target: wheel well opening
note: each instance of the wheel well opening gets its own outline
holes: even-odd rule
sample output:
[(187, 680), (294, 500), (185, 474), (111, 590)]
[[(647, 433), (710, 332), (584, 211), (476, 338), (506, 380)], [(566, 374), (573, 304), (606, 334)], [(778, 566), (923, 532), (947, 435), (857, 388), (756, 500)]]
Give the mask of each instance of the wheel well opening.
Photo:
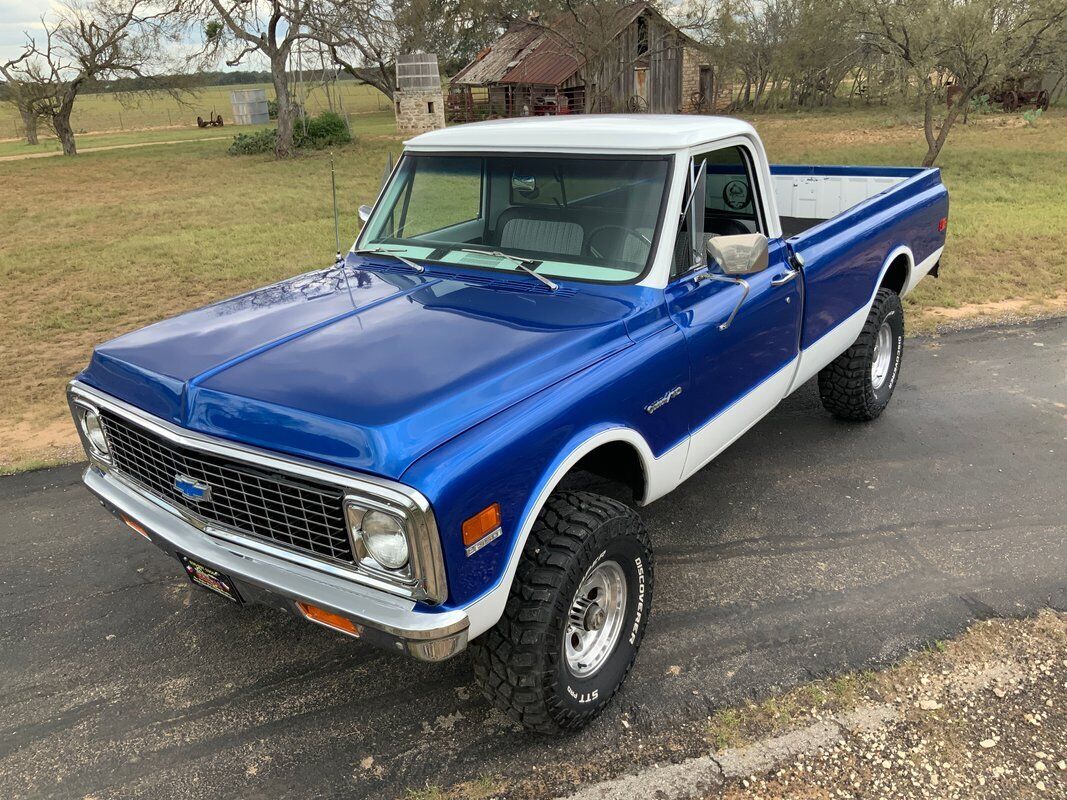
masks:
[(893, 261), (887, 270), (879, 288), (886, 288), (891, 290), (899, 295), (902, 294), (907, 282), (910, 270), (910, 265), (909, 260), (906, 254), (901, 253)]
[(561, 480), (557, 488), (590, 491), (611, 497), (631, 506), (641, 501), (645, 495), (646, 480), (640, 456), (636, 449), (627, 442), (616, 441), (603, 444), (581, 458)]

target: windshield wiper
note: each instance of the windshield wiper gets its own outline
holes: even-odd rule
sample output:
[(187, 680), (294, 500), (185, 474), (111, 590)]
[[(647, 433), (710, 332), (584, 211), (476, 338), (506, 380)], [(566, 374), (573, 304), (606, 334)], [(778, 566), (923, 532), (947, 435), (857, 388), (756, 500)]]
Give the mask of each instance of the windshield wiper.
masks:
[(394, 258), (408, 266), (417, 273), (425, 273), (425, 267), (399, 254), (397, 251), (389, 249), (361, 249), (353, 251), (355, 255), (382, 255)]
[(533, 269), (526, 264), (528, 260), (495, 250), (491, 251), (468, 248), (459, 248), (461, 252), (492, 256), (507, 260), (515, 264), (517, 268), (521, 269), (537, 279), (552, 291), (559, 289), (558, 284), (539, 274)]

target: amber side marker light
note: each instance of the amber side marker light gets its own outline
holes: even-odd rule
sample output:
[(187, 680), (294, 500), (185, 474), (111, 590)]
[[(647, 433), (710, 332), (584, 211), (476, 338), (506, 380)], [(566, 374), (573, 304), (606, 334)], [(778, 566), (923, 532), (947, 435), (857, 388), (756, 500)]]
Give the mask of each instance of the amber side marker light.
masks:
[(128, 517), (124, 516), (122, 518), (126, 525), (138, 534), (147, 540), (151, 541), (151, 537), (145, 528), (138, 523)]
[(462, 526), (463, 541), (466, 548), (466, 555), (469, 557), (502, 535), (500, 507), (498, 503), (493, 503), (474, 516), (466, 520)]
[(308, 620), (354, 637), (359, 637), (362, 632), (361, 628), (350, 620), (340, 615), (304, 602), (297, 601), (296, 605), (301, 612)]

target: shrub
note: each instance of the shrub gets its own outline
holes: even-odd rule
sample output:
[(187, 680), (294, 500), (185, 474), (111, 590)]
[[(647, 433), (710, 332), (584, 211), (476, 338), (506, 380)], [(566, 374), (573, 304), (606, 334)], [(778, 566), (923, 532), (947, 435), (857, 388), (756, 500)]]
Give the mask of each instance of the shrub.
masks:
[(349, 143), (352, 139), (345, 119), (336, 113), (327, 111), (322, 113), (315, 117), (298, 120), (295, 127), (294, 142), (297, 148), (309, 147), (319, 149), (335, 145)]
[(988, 94), (979, 94), (971, 98), (969, 111), (971, 114), (984, 115), (992, 113), (992, 108), (990, 102), (990, 98)]
[(265, 129), (252, 133), (240, 133), (236, 135), (227, 152), (231, 155), (250, 155), (274, 152), (277, 134), (275, 129)]
[(1037, 108), (1026, 111), (1022, 114), (1023, 119), (1029, 127), (1035, 127), (1037, 120), (1041, 118), (1043, 112), (1041, 108)]
[[(352, 138), (344, 118), (334, 112), (324, 112), (316, 117), (297, 120), (294, 130), (294, 146), (298, 148), (311, 148), (318, 149), (351, 142)], [(266, 129), (251, 133), (237, 133), (227, 152), (232, 155), (250, 155), (273, 152), (275, 148), (277, 136), (277, 129)]]
[(268, 117), (271, 119), (277, 119), (278, 115), (278, 103), (276, 99), (267, 99)]

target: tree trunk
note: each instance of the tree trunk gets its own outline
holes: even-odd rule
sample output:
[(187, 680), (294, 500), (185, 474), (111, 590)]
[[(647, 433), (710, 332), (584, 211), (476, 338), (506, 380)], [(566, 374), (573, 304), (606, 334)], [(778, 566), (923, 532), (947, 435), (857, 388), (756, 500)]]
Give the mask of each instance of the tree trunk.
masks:
[(57, 135), (61, 142), (64, 155), (69, 156), (73, 156), (77, 154), (75, 139), (70, 123), (71, 104), (64, 103), (53, 117), (53, 126)]
[(933, 130), (933, 124), (935, 97), (931, 87), (926, 87), (926, 96), (924, 100), (924, 135), (928, 149), (927, 155), (924, 159), (924, 166), (930, 166), (926, 163), (926, 159), (930, 159), (931, 165), (937, 153), (933, 151), (936, 139)]
[(294, 125), (296, 112), (293, 106), (286, 75), (284, 58), (272, 59), (272, 80), (274, 85), (278, 107), (277, 128), (277, 134), (275, 152), (276, 158), (286, 158), (292, 156), (294, 152)]
[(28, 109), (20, 109), (20, 112), (24, 128), (24, 135), (28, 145), (38, 145), (38, 115), (34, 112)]
[(932, 121), (934, 101), (934, 97), (932, 93), (927, 96), (926, 115), (924, 124), (928, 146), (928, 151), (922, 162), (922, 167), (931, 167), (942, 149), (949, 133), (959, 114), (961, 109), (967, 107), (975, 91), (975, 88), (968, 88), (948, 110), (946, 116), (936, 137), (932, 136)]

